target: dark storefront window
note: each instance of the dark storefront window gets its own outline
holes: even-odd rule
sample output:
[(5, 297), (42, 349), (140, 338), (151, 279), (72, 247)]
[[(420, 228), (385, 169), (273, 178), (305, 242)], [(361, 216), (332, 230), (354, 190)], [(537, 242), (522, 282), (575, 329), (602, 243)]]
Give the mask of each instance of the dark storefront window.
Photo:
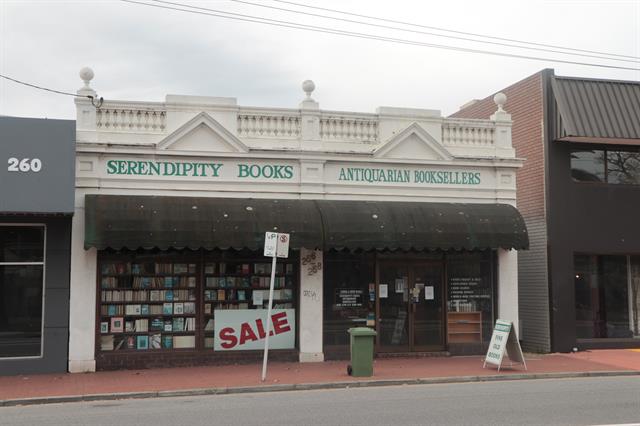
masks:
[(573, 180), (581, 182), (604, 182), (612, 184), (640, 184), (640, 153), (636, 150), (582, 150), (574, 149), (571, 153), (571, 169)]
[(16, 357), (41, 356), (43, 295), (44, 241), (44, 226), (7, 226), (0, 225), (0, 357)]
[(481, 344), (490, 340), (494, 320), (493, 315), (494, 294), (493, 277), (493, 251), (481, 251), (447, 255), (448, 325), (448, 344)]
[[(248, 251), (196, 251), (185, 250), (179, 251), (101, 252), (99, 262), (99, 330), (98, 349), (103, 353), (126, 351), (141, 353), (154, 350), (204, 349), (208, 351), (251, 350), (260, 346), (265, 333), (261, 314), (256, 309), (266, 309), (268, 305), (271, 262), (260, 253)], [(294, 254), (287, 259), (279, 259), (276, 265), (273, 308), (277, 310), (279, 331), (288, 328), (294, 336), (297, 278), (297, 260)], [(223, 325), (220, 316), (227, 318), (230, 311), (238, 324), (243, 323), (242, 329), (230, 327), (216, 343), (215, 331)], [(279, 347), (276, 339), (271, 347), (275, 349), (294, 349), (296, 339), (287, 337), (287, 341)], [(289, 311), (283, 319), (281, 310)]]
[(374, 320), (375, 316), (375, 301), (370, 296), (369, 290), (371, 285), (375, 290), (375, 262), (373, 254), (354, 254), (346, 252), (328, 251), (324, 256), (324, 346), (347, 346), (349, 342), (349, 337), (347, 330), (352, 327), (367, 325), (367, 319)]
[(640, 263), (638, 257), (591, 255), (574, 255), (575, 283), (576, 325), (576, 338), (629, 338), (638, 335), (638, 289), (640, 285)]

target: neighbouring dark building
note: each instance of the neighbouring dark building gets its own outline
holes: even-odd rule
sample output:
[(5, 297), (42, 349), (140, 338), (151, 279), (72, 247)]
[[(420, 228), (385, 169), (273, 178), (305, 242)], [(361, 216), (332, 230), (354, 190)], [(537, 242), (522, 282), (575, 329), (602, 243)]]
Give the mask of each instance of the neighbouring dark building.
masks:
[(0, 155), (3, 165), (0, 169), (0, 374), (24, 374), (67, 371), (69, 323), (69, 294), (71, 223), (74, 205), (75, 143), (75, 121), (4, 117), (0, 117)]
[[(526, 159), (523, 169), (518, 173), (517, 188), (518, 207), (526, 221), (531, 244), (530, 251), (519, 252), (519, 307), (523, 341), (526, 349), (544, 351), (569, 351), (576, 349), (640, 347), (640, 165), (640, 82), (561, 77), (548, 68), (502, 90), (507, 96), (506, 107), (513, 117), (513, 143), (518, 157)], [(492, 96), (466, 105), (452, 117), (487, 118), (492, 112)]]

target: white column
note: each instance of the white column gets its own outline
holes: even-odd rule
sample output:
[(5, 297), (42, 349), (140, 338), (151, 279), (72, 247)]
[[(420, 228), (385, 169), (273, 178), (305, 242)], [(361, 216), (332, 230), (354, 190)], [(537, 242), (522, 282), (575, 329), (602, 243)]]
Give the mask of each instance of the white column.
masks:
[(510, 250), (498, 249), (498, 313), (497, 318), (508, 321), (512, 321), (519, 338), (521, 338), (519, 326), (518, 291), (517, 250)]
[(84, 250), (85, 223), (84, 218), (84, 194), (77, 192), (75, 212), (72, 224), (71, 264), (70, 289), (69, 338), (69, 371), (73, 373), (95, 371), (95, 338), (96, 316), (96, 284), (97, 252), (95, 248)]
[(324, 361), (323, 345), (323, 255), (322, 251), (301, 249), (300, 258), (300, 269), (301, 273), (300, 282), (299, 324), (300, 362), (320, 362)]

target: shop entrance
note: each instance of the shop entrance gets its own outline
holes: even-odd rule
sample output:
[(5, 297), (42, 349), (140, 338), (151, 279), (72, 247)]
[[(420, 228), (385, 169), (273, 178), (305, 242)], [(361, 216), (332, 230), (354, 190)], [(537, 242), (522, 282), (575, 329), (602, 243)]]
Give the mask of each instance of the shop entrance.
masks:
[(443, 262), (408, 262), (381, 261), (378, 267), (378, 287), (377, 310), (378, 352), (440, 351), (445, 349), (444, 331)]

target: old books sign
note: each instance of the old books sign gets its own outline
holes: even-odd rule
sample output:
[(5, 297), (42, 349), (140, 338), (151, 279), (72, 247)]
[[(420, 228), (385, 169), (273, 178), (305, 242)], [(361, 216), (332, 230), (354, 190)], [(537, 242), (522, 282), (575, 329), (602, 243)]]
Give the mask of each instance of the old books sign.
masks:
[(512, 362), (520, 363), (524, 365), (526, 371), (526, 363), (512, 322), (499, 319), (496, 322), (484, 363), (483, 368), (488, 364), (492, 364), (497, 365), (499, 372), (505, 353)]

